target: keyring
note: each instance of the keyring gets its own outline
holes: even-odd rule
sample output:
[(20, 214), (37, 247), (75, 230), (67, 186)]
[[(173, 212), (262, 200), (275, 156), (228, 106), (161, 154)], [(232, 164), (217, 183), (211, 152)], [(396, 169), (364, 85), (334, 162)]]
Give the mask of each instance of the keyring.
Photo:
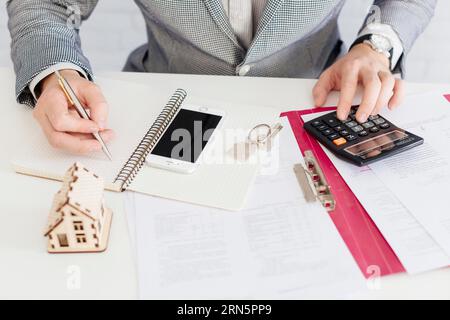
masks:
[[(258, 145), (265, 143), (267, 139), (271, 136), (272, 132), (272, 127), (266, 124), (260, 124), (251, 129), (248, 136), (248, 140), (252, 143), (256, 143)], [(267, 132), (260, 134), (258, 131), (262, 129), (266, 129)], [(254, 136), (256, 133), (256, 137)]]

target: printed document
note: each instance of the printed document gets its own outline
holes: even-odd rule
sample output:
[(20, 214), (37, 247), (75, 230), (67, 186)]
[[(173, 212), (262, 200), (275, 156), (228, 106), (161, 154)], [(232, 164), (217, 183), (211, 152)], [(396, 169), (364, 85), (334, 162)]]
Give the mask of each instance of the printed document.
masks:
[(365, 280), (326, 211), (319, 203), (307, 204), (293, 171), (293, 165), (302, 162), (301, 154), (289, 125), (286, 120), (277, 145), (280, 154), (278, 174), (258, 176), (245, 210), (238, 212), (230, 212), (135, 194), (138, 268), (141, 299), (184, 298), (195, 299), (238, 298), (271, 298), (275, 299), (322, 298), (345, 298), (351, 294), (364, 289)]
[(434, 95), (439, 99), (433, 98), (426, 101), (411, 103), (408, 107), (408, 111), (403, 118), (393, 119), (394, 122), (402, 123), (405, 129), (424, 138), (426, 144), (410, 151), (374, 164), (370, 166), (374, 172), (410, 211), (446, 253), (450, 257), (450, 216), (447, 201), (450, 188), (450, 151), (448, 150), (450, 141), (450, 104), (440, 95)]

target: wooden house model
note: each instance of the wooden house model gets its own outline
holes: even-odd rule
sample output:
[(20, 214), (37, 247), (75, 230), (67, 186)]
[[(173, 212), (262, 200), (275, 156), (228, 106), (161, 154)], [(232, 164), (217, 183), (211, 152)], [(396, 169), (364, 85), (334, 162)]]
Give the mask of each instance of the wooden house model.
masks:
[(112, 211), (106, 207), (104, 201), (104, 183), (103, 179), (88, 170), (78, 163), (75, 163), (66, 173), (61, 190), (55, 195), (52, 208), (49, 217), (49, 222), (44, 235), (48, 238), (48, 253), (76, 253), (101, 252), (106, 250), (108, 242), (112, 218)]

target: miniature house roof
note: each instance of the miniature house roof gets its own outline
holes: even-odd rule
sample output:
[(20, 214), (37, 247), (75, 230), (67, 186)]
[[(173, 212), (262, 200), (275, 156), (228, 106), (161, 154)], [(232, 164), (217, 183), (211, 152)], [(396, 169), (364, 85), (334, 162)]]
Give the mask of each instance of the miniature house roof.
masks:
[(76, 209), (77, 213), (83, 214), (94, 221), (99, 218), (103, 209), (104, 180), (88, 170), (79, 163), (75, 163), (67, 172), (63, 181), (63, 186), (56, 196), (50, 215), (48, 228), (46, 234), (50, 233), (55, 228), (63, 221), (63, 216), (61, 210), (64, 206), (68, 205)]

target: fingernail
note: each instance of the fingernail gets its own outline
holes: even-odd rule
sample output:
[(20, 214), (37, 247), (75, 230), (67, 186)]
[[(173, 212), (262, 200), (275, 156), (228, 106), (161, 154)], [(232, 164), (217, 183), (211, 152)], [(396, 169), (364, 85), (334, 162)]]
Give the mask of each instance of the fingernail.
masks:
[(106, 127), (106, 121), (104, 120), (100, 120), (99, 122), (99, 126), (101, 130), (104, 130)]
[(343, 112), (339, 112), (338, 115), (339, 120), (346, 120), (348, 116), (348, 114)]
[(359, 113), (358, 120), (361, 124), (362, 123), (366, 122), (368, 118), (368, 115), (365, 113), (361, 113), (360, 115)]

